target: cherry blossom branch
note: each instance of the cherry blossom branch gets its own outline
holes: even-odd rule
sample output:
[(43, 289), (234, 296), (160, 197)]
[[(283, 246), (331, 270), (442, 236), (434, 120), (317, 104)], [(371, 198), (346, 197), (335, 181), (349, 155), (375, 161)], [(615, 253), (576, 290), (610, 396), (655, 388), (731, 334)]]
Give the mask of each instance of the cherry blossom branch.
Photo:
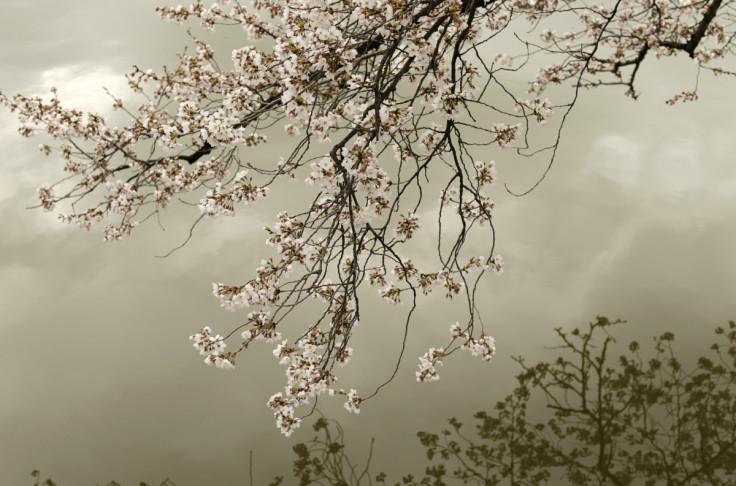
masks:
[[(487, 191), (496, 183), (496, 163), (488, 157), (491, 145), (528, 157), (545, 153), (550, 163), (531, 191), (546, 177), (556, 157), (565, 121), (583, 88), (623, 84), (631, 97), (638, 68), (651, 53), (660, 58), (685, 50), (704, 68), (720, 74), (728, 71), (715, 64), (732, 52), (735, 33), (731, 0), (691, 3), (668, 0), (616, 0), (611, 7), (574, 0), (255, 0), (249, 4), (227, 0), (207, 6), (198, 0), (187, 7), (158, 7), (160, 16), (177, 24), (198, 19), (203, 30), (242, 28), (250, 42), (224, 57), (192, 33), (193, 52), (181, 52), (177, 66), (156, 72), (135, 67), (127, 77), (133, 96), (113, 99), (113, 109), (131, 118), (122, 128), (110, 127), (102, 115), (62, 107), (54, 89), (49, 101), (36, 96), (0, 96), (0, 103), (18, 114), (24, 137), (43, 131), (51, 142), (41, 144), (42, 153), (59, 155), (69, 177), (38, 189), (41, 208), (50, 211), (61, 205), (70, 209), (59, 218), (88, 230), (105, 220), (104, 240), (113, 241), (129, 236), (134, 228), (178, 201), (198, 210), (195, 225), (206, 218), (227, 216), (283, 190), (283, 180), (302, 179), (311, 191), (295, 214), (279, 211), (274, 224), (263, 229), (274, 252), (238, 284), (213, 283), (213, 293), (228, 311), (249, 310), (246, 316), (224, 337), (205, 327), (190, 337), (207, 364), (233, 370), (238, 355), (259, 339), (274, 345), (274, 355), (285, 368), (286, 386), (268, 401), (280, 430), (289, 436), (301, 422), (296, 410), (325, 394), (342, 396), (351, 413), (395, 378), (403, 357), (415, 308), (436, 289), (448, 300), (465, 300), (463, 323), (453, 323), (447, 345), (432, 348), (419, 359), (418, 381), (438, 380), (437, 367), (456, 350), (466, 350), (490, 363), (496, 344), (483, 327), (475, 296), (479, 280), (486, 272), (502, 274), (504, 260), (496, 252), (495, 205)], [(337, 369), (349, 363), (358, 324), (372, 318), (360, 309), (368, 286), (393, 305), (411, 302), (404, 319), (400, 350), (392, 373), (372, 394), (361, 397), (355, 389), (338, 387)], [(533, 135), (560, 110), (554, 141), (542, 146)], [(436, 252), (409, 256), (408, 241), (436, 237)], [(573, 21), (577, 27), (560, 34), (548, 28), (556, 19)], [(482, 250), (470, 249), (479, 228), (488, 228)], [(321, 307), (310, 319), (295, 311), (314, 301)], [(500, 34), (513, 28), (516, 45), (502, 44)], [(262, 150), (270, 140), (280, 154), (275, 161)], [(697, 99), (696, 91), (675, 96), (671, 101)], [(532, 59), (552, 61), (531, 73)], [(548, 88), (564, 84), (573, 89), (561, 95)], [(544, 96), (549, 90), (559, 97), (555, 104)], [(528, 81), (526, 92), (512, 81)], [(240, 332), (240, 342), (225, 350)], [(297, 191), (285, 195), (298, 202)]]

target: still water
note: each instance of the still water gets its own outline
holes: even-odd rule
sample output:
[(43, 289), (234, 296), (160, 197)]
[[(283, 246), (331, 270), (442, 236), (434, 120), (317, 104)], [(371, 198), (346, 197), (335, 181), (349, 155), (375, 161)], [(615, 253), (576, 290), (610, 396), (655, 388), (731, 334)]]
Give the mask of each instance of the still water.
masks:
[[(293, 443), (311, 438), (310, 420), (290, 439), (283, 438), (274, 426), (265, 400), (282, 387), (283, 372), (266, 346), (251, 349), (232, 373), (205, 367), (186, 338), (206, 324), (223, 333), (238, 324), (243, 317), (223, 311), (210, 293), (210, 281), (236, 282), (259, 261), (265, 235), (261, 231), (279, 209), (265, 204), (231, 219), (207, 221), (187, 246), (165, 259), (156, 258), (182, 243), (197, 208), (174, 209), (164, 221), (165, 231), (150, 223), (128, 241), (104, 245), (99, 232), (88, 233), (57, 223), (54, 215), (24, 208), (35, 204), (35, 187), (58, 179), (61, 165), (37, 152), (38, 140), (20, 138), (11, 114), (0, 112), (0, 200), (0, 296), (2, 353), (0, 357), (0, 484), (31, 485), (30, 471), (38, 468), (62, 485), (101, 484), (113, 479), (124, 484), (157, 483), (169, 476), (178, 485), (247, 484), (249, 451), (254, 451), (254, 477), (261, 482), (291, 470)], [(424, 460), (415, 435), (418, 430), (438, 430), (451, 415), (467, 420), (476, 410), (487, 409), (511, 390), (518, 369), (510, 357), (522, 354), (533, 362), (553, 340), (553, 328), (585, 325), (599, 314), (630, 321), (618, 334), (623, 342), (633, 337), (643, 342), (667, 329), (676, 333), (684, 354), (701, 353), (711, 341), (712, 329), (736, 317), (736, 164), (735, 113), (733, 80), (701, 78), (701, 99), (696, 103), (667, 108), (663, 100), (692, 86), (695, 74), (690, 60), (649, 63), (641, 74), (641, 99), (632, 102), (615, 89), (586, 93), (571, 117), (555, 168), (540, 187), (525, 198), (512, 198), (497, 187), (496, 225), (499, 250), (507, 264), (503, 276), (489, 276), (481, 292), (485, 320), (499, 350), (491, 366), (461, 354), (447, 362), (437, 383), (421, 385), (415, 382), (416, 357), (442, 341), (458, 310), (438, 301), (424, 301), (410, 333), (406, 358), (396, 380), (355, 417), (327, 399), (319, 408), (327, 415), (340, 420), (358, 457), (366, 453), (371, 436), (376, 438), (374, 465), (398, 480), (398, 474), (421, 471)], [(57, 85), (62, 101), (92, 109), (110, 105), (100, 86), (123, 92), (124, 74), (132, 64), (154, 68), (169, 62), (188, 40), (184, 28), (159, 21), (152, 0), (132, 2), (22, 2), (5, 0), (0, 8), (0, 86), (4, 93), (40, 94)], [(402, 319), (394, 307), (378, 305), (363, 319), (354, 361), (342, 377), (346, 387), (373, 389), (393, 371)], [(516, 188), (528, 188), (543, 171), (543, 165), (507, 157), (498, 167), (501, 180)], [(221, 46), (236, 46), (241, 39), (224, 38)]]

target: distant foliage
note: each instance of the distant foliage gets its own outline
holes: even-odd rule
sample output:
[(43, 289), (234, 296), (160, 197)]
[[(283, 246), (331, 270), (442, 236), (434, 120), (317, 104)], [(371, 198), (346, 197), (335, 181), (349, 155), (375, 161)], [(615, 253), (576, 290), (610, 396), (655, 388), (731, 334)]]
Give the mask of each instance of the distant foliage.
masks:
[[(630, 343), (627, 353), (615, 359), (611, 357), (612, 338), (609, 328), (622, 322), (600, 317), (583, 330), (556, 330), (560, 342), (558, 358), (529, 366), (523, 358), (516, 359), (522, 368), (517, 388), (491, 411), (477, 412), (475, 430), (466, 432), (458, 419), (449, 419), (450, 428), (437, 433), (420, 432), (418, 436), (430, 463), (422, 476), (407, 475), (395, 484), (408, 486), (469, 484), (486, 486), (589, 485), (695, 486), (700, 485), (726, 486), (736, 484), (736, 326), (732, 321), (726, 329), (715, 329), (719, 341), (713, 345), (709, 357), (699, 357), (693, 366), (686, 367), (677, 356), (673, 333), (665, 333), (655, 339), (650, 358), (643, 355), (637, 342)], [(360, 476), (335, 474), (337, 464), (351, 464), (346, 456), (341, 433), (333, 437), (326, 422), (319, 422), (317, 428), (323, 436), (295, 447), (301, 467), (294, 469), (302, 480), (300, 484), (349, 485), (389, 484), (385, 475), (368, 475), (368, 463)]]

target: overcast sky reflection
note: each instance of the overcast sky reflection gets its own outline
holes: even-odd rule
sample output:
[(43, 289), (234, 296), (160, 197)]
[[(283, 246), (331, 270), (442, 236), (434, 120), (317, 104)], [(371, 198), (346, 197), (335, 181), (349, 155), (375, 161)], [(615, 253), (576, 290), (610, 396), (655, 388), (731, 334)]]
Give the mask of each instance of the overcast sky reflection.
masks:
[[(266, 345), (249, 351), (233, 374), (206, 368), (186, 338), (205, 324), (228, 331), (240, 317), (221, 310), (210, 292), (210, 281), (239, 281), (260, 259), (264, 225), (273, 219), (275, 208), (268, 206), (242, 212), (234, 219), (206, 221), (186, 247), (165, 259), (157, 258), (183, 241), (197, 208), (178, 208), (166, 217), (164, 233), (153, 223), (120, 244), (103, 244), (100, 231), (88, 233), (58, 223), (54, 215), (24, 208), (35, 204), (35, 188), (60, 176), (60, 163), (37, 152), (38, 139), (22, 140), (12, 115), (0, 111), (0, 217), (3, 222), (0, 257), (0, 336), (5, 344), (0, 359), (0, 484), (31, 485), (30, 471), (38, 468), (62, 485), (105, 484), (110, 478), (127, 485), (173, 478), (178, 486), (247, 483), (248, 451), (255, 450), (255, 476), (261, 481), (291, 471), (292, 444), (312, 437), (308, 426), (285, 440), (274, 426), (265, 400), (282, 387), (283, 373)], [(736, 317), (736, 191), (734, 81), (702, 75), (700, 101), (668, 108), (663, 101), (694, 84), (692, 62), (681, 59), (649, 64), (642, 72), (640, 100), (631, 101), (614, 89), (586, 93), (571, 116), (556, 163), (544, 183), (527, 197), (515, 198), (496, 187), (498, 248), (508, 265), (502, 277), (489, 276), (482, 286), (484, 317), (498, 344), (498, 355), (490, 367), (465, 355), (449, 360), (436, 384), (418, 385), (415, 380), (416, 356), (443, 339), (459, 308), (434, 300), (423, 301), (411, 331), (407, 357), (396, 380), (355, 417), (327, 399), (320, 409), (343, 423), (351, 443), (365, 451), (372, 435), (377, 438), (376, 467), (395, 474), (420, 470), (423, 457), (414, 434), (419, 430), (437, 430), (450, 415), (465, 418), (503, 398), (512, 385), (517, 369), (510, 356), (523, 354), (533, 361), (553, 339), (553, 327), (583, 325), (601, 314), (630, 321), (617, 335), (644, 341), (665, 330), (675, 331), (681, 346), (700, 354), (711, 341), (712, 329)], [(110, 105), (100, 86), (122, 91), (131, 64), (155, 68), (170, 62), (186, 41), (185, 29), (161, 22), (153, 11), (154, 0), (120, 3), (80, 1), (75, 8), (46, 0), (35, 2), (5, 1), (0, 11), (0, 87), (5, 93), (43, 93), (55, 84), (63, 101), (91, 109)], [(378, 305), (363, 320), (354, 362), (341, 377), (350, 387), (373, 389), (391, 372), (399, 343), (376, 338), (378, 332), (399, 337), (401, 328), (395, 307)], [(499, 155), (499, 177), (513, 189), (526, 190), (543, 173), (543, 163)]]

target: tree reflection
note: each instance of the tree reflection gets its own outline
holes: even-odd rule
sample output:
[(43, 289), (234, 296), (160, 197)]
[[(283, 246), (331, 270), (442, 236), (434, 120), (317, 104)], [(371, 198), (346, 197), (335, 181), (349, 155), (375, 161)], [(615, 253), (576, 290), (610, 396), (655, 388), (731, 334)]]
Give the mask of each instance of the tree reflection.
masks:
[(736, 323), (715, 330), (720, 341), (712, 345), (710, 357), (701, 357), (687, 370), (678, 358), (672, 332), (656, 337), (649, 357), (645, 356), (636, 341), (629, 344), (627, 354), (611, 360), (611, 345), (615, 342), (608, 329), (621, 322), (599, 317), (585, 329), (555, 330), (560, 341), (557, 359), (530, 365), (522, 358), (515, 358), (522, 368), (516, 389), (492, 410), (475, 413), (475, 430), (466, 434), (461, 421), (451, 418), (447, 429), (438, 433), (420, 432), (418, 436), (429, 461), (423, 476), (406, 475), (398, 482), (389, 482), (385, 474), (369, 475), (370, 457), (361, 470), (347, 458), (340, 427), (321, 418), (314, 427), (319, 434), (311, 442), (294, 446), (298, 457), (293, 470), (301, 485), (368, 485), (373, 484), (434, 485), (466, 484), (526, 486), (548, 484), (595, 485), (734, 485), (736, 454)]
[[(355, 461), (347, 453), (343, 430), (338, 422), (322, 417), (313, 425), (317, 434), (311, 441), (294, 445), (293, 477), (276, 476), (268, 485), (295, 484), (294, 477), (300, 486), (445, 485), (517, 486), (556, 485), (725, 485), (736, 483), (736, 322), (730, 321), (727, 329), (716, 328), (717, 342), (710, 347), (709, 357), (702, 356), (686, 367), (674, 346), (674, 335), (667, 332), (654, 339), (653, 349), (643, 351), (637, 342), (631, 342), (626, 353), (612, 360), (614, 338), (608, 331), (623, 321), (599, 317), (585, 328), (567, 332), (557, 328), (556, 358), (530, 365), (521, 357), (514, 358), (521, 368), (514, 391), (490, 410), (475, 413), (475, 427), (467, 432), (460, 421), (451, 417), (448, 428), (437, 433), (420, 431), (417, 435), (429, 461), (423, 473), (390, 480), (386, 474), (372, 470), (373, 439), (366, 459)], [(40, 480), (39, 471), (33, 471), (37, 486)], [(42, 485), (55, 486), (49, 479)], [(168, 479), (162, 485), (175, 486)]]

